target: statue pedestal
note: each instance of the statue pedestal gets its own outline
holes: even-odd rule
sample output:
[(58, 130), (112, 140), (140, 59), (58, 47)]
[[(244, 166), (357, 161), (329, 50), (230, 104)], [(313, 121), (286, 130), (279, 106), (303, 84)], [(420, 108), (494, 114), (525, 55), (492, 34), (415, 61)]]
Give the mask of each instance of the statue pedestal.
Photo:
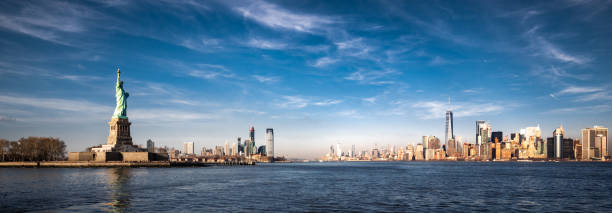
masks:
[(114, 148), (118, 148), (126, 146), (127, 147), (133, 147), (132, 139), (130, 133), (130, 127), (131, 123), (129, 122), (127, 118), (111, 118), (113, 119), (109, 122), (110, 130), (109, 136), (106, 144), (114, 146)]

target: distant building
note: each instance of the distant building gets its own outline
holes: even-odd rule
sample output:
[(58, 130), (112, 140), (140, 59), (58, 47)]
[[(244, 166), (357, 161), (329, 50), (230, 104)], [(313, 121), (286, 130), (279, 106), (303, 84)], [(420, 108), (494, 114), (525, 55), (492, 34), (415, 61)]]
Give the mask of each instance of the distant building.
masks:
[(341, 157), (342, 156), (342, 152), (340, 146), (340, 145), (338, 142), (336, 145), (336, 153), (337, 157)]
[(235, 141), (232, 145), (231, 154), (231, 156), (237, 156), (238, 154), (238, 146), (236, 142)]
[(267, 149), (266, 145), (261, 145), (263, 146), (259, 146), (257, 149), (257, 154), (262, 155), (266, 155), (266, 151)]
[(582, 160), (600, 160), (604, 159), (604, 156), (609, 155), (607, 147), (610, 145), (607, 139), (608, 133), (608, 129), (604, 127), (600, 126), (595, 126), (592, 128), (586, 128), (582, 130)]
[[(453, 114), (451, 110), (450, 109), (446, 111), (446, 117), (445, 124), (446, 122), (445, 134), (445, 138), (444, 142), (446, 145), (446, 147), (449, 147), (449, 143), (448, 145), (450, 139), (454, 139), (453, 126)], [(449, 99), (449, 106), (450, 104), (450, 97)]]
[(213, 155), (219, 156), (223, 156), (224, 154), (223, 149), (225, 148), (222, 146), (215, 146), (215, 149), (213, 151)]
[[(251, 126), (249, 132), (249, 138), (252, 144), (252, 149), (256, 148), (255, 147), (255, 131), (254, 126)], [(253, 154), (252, 152), (251, 154)]]
[(184, 145), (184, 154), (187, 155), (193, 155), (194, 153), (194, 142), (185, 142)]
[(231, 154), (230, 151), (229, 141), (227, 140), (226, 139), (225, 144), (224, 155), (229, 155)]
[(501, 131), (496, 131), (491, 133), (491, 142), (495, 142), (496, 138), (498, 142), (502, 142), (503, 140), (503, 132)]
[(155, 147), (154, 142), (150, 139), (148, 140), (147, 141), (147, 151), (153, 153), (155, 152)]
[(417, 144), (415, 151), (415, 152), (414, 156), (415, 160), (424, 160), (424, 148), (422, 144)]
[(561, 126), (553, 131), (554, 142), (554, 151), (553, 151), (555, 159), (561, 159), (562, 157), (562, 142), (563, 144), (564, 131), (562, 126)]
[(267, 130), (266, 128), (266, 150), (265, 155), (269, 157), (274, 157), (274, 135), (273, 130), (272, 128), (268, 128)]

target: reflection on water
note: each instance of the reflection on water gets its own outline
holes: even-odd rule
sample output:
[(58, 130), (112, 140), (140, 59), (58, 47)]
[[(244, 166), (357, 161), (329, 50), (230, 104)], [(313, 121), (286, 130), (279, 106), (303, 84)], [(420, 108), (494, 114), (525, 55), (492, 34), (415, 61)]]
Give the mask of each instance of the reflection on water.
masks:
[(130, 205), (131, 192), (129, 187), (129, 183), (131, 176), (129, 168), (110, 168), (106, 170), (106, 174), (107, 180), (110, 190), (111, 188), (110, 197), (111, 202), (107, 204), (112, 206), (113, 210), (122, 212), (128, 209)]

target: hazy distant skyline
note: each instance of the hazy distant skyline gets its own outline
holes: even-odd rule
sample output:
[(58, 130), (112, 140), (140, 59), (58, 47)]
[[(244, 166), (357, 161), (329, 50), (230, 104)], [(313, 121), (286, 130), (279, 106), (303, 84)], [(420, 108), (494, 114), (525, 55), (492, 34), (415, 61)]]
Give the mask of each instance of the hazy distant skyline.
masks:
[(549, 137), (558, 125), (563, 125), (568, 136), (577, 138), (582, 128), (598, 125), (610, 127), (612, 96), (610, 89), (612, 59), (612, 1), (226, 1), (2, 1), (0, 7), (0, 136), (12, 140), (28, 136), (57, 136), (66, 142), (69, 151), (80, 151), (89, 146), (105, 143), (115, 103), (114, 96), (115, 70), (121, 68), (126, 91), (130, 93), (127, 114), (131, 122), (134, 143), (145, 145), (148, 138), (160, 146), (182, 147), (183, 142), (194, 141), (198, 153), (202, 146), (211, 147), (247, 137), (250, 125), (255, 125), (257, 146), (265, 144), (265, 128), (274, 128), (276, 155), (303, 158), (317, 157), (327, 152), (331, 144), (342, 143), (345, 150), (355, 143), (358, 151), (376, 144), (380, 146), (417, 144), (425, 134), (444, 138), (444, 118), (449, 96), (454, 116), (454, 134), (470, 142), (474, 140), (476, 119), (490, 122), (493, 131), (515, 132), (524, 127), (541, 125), (543, 137)]

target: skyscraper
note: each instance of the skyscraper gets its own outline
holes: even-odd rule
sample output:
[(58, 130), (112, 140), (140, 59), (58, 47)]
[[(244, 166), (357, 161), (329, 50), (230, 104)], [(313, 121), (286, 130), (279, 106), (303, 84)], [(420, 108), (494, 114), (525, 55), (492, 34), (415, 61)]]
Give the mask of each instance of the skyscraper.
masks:
[(450, 96), (449, 99), (449, 108), (446, 112), (446, 121), (445, 138), (444, 142), (446, 145), (446, 147), (449, 147), (448, 141), (451, 139), (454, 139), (453, 128), (453, 114), (451, 110), (450, 109)]
[(266, 156), (270, 157), (274, 157), (274, 137), (273, 130), (272, 128), (268, 128), (267, 130), (266, 128)]
[(482, 129), (485, 125), (485, 121), (479, 120), (477, 121), (476, 122), (476, 135), (475, 139), (476, 141), (476, 145), (481, 145), (482, 137), (481, 132), (482, 134)]
[(607, 138), (608, 134), (608, 128), (600, 126), (595, 126), (592, 128), (586, 128), (582, 130), (582, 159), (585, 160), (598, 159), (603, 159), (603, 157), (610, 154), (608, 148), (610, 144)]
[(249, 154), (254, 154), (256, 151), (255, 137), (255, 133), (254, 126), (251, 126), (249, 132), (249, 139), (250, 137), (251, 147), (250, 146), (251, 153)]
[(554, 130), (553, 133), (554, 139), (553, 144), (554, 152), (553, 150), (554, 156), (557, 160), (558, 159), (562, 158), (562, 154), (561, 156), (562, 150), (562, 146), (564, 134), (564, 131), (562, 126), (560, 126), (560, 127)]
[(340, 145), (338, 142), (336, 145), (336, 151), (337, 151), (336, 155), (339, 157), (343, 156), (342, 155), (342, 152), (340, 146)]

